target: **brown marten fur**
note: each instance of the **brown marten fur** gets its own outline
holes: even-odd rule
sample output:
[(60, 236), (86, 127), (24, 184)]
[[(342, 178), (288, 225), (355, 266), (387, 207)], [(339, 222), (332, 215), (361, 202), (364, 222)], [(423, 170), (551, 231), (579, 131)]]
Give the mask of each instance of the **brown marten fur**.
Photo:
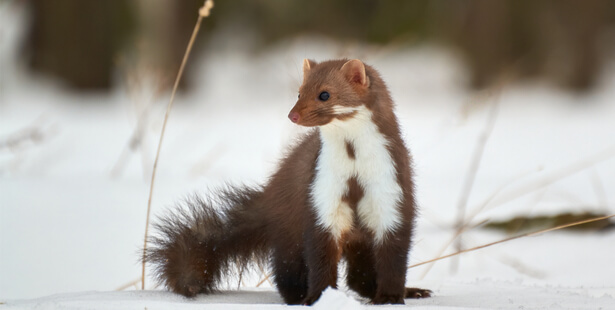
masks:
[(408, 257), (416, 208), (409, 152), (404, 144), (388, 90), (376, 70), (358, 60), (335, 60), (318, 63), (306, 59), (303, 66), (304, 80), (299, 92), (299, 99), (288, 116), (295, 124), (317, 128), (296, 143), (263, 188), (228, 188), (215, 198), (208, 200), (195, 199), (156, 223), (157, 235), (151, 238), (146, 260), (154, 266), (158, 280), (172, 291), (187, 296), (211, 292), (225, 275), (234, 267), (242, 268), (255, 259), (261, 262), (269, 262), (277, 288), (287, 304), (313, 304), (327, 287), (337, 288), (338, 264), (343, 258), (347, 264), (347, 286), (375, 304), (403, 304), (405, 298), (430, 297), (430, 290), (405, 287)]

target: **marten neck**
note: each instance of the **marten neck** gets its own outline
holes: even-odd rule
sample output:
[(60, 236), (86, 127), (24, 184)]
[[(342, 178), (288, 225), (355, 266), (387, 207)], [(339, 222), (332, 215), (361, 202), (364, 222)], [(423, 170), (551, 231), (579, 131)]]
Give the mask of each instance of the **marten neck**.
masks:
[(393, 111), (393, 105), (385, 90), (383, 99), (379, 94), (372, 94), (370, 99), (366, 105), (352, 106), (334, 106), (335, 111), (348, 116), (334, 119), (330, 123), (319, 127), (321, 135), (321, 139), (330, 141), (343, 140), (349, 141), (356, 140), (360, 140), (362, 136), (377, 133), (383, 136), (387, 140), (396, 140), (400, 136), (398, 123), (395, 115)]

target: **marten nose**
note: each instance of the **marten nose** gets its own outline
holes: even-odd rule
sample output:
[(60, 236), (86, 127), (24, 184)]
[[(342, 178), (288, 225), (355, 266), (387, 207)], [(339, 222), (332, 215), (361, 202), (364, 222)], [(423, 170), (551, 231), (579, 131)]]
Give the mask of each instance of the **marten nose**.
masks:
[(293, 123), (297, 123), (299, 121), (300, 117), (299, 113), (292, 111), (291, 111), (288, 116), (288, 117)]

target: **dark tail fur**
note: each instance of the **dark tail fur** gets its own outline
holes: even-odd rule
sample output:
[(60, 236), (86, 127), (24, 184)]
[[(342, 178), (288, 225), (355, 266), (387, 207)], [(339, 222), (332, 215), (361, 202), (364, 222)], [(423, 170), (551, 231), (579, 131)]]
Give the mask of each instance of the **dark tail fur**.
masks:
[(206, 199), (195, 197), (186, 201), (187, 208), (178, 207), (174, 212), (158, 219), (153, 225), (158, 234), (151, 237), (145, 260), (155, 268), (155, 274), (159, 282), (174, 292), (187, 296), (193, 296), (200, 293), (208, 293), (215, 290), (222, 277), (236, 270), (242, 271), (247, 264), (253, 261), (262, 262), (267, 258), (268, 250), (265, 230), (265, 222), (257, 202), (262, 193), (260, 189), (229, 187), (217, 196)]

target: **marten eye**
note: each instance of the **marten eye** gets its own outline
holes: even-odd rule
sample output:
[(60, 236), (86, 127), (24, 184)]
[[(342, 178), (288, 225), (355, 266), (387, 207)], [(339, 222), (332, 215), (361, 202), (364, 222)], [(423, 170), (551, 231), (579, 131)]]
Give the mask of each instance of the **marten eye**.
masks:
[(300, 94), (299, 93), (297, 98), (299, 99), (300, 98)]
[(327, 92), (325, 91), (320, 93), (319, 98), (322, 101), (326, 101), (330, 98), (330, 94)]

